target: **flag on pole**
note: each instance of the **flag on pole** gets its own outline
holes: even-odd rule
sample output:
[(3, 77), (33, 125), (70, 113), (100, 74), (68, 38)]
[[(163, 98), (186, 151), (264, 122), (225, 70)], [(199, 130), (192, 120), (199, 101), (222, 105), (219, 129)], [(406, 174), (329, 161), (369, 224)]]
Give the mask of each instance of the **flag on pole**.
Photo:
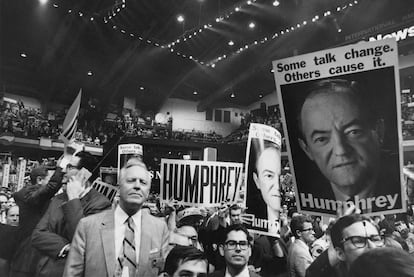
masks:
[(79, 111), (81, 100), (82, 89), (81, 88), (78, 95), (69, 109), (63, 123), (63, 129), (62, 133), (59, 138), (66, 144), (69, 144), (74, 139), (77, 128)]

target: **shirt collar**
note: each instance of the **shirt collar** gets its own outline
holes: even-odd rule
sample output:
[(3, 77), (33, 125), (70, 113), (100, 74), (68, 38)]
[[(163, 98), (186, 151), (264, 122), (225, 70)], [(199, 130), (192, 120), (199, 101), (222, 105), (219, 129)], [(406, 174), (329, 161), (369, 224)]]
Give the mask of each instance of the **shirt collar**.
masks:
[(250, 277), (249, 270), (248, 272), (248, 268), (246, 265), (243, 270), (238, 274), (234, 276), (230, 276), (232, 275), (230, 274), (227, 267), (226, 268), (225, 277)]
[[(115, 226), (120, 226), (124, 224), (128, 218), (129, 217), (125, 212), (120, 206), (118, 204), (115, 210)], [(141, 217), (142, 213), (140, 208), (132, 217), (135, 224), (135, 226), (140, 226), (141, 221)]]
[[(349, 196), (339, 191), (335, 184), (331, 184), (331, 186), (335, 196), (335, 199), (340, 201), (345, 202), (351, 198), (352, 198), (352, 201), (354, 201), (354, 197)], [(358, 194), (357, 194), (359, 197), (359, 199), (363, 199), (367, 198), (368, 194), (369, 196), (371, 192), (371, 187), (369, 186), (368, 185), (365, 189)]]

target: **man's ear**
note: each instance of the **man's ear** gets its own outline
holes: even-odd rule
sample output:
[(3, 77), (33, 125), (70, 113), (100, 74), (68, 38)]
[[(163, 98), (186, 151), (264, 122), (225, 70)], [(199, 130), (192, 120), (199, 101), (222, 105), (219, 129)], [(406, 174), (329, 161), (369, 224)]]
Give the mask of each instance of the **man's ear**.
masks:
[(345, 255), (345, 251), (341, 248), (339, 247), (335, 247), (335, 251), (338, 258), (340, 260), (344, 262), (346, 259)]
[(298, 141), (299, 144), (302, 150), (305, 152), (309, 159), (313, 161), (314, 160), (312, 155), (309, 150), (308, 146), (304, 140), (299, 138)]
[(376, 121), (375, 131), (376, 133), (379, 144), (382, 145), (384, 140), (385, 128), (385, 126), (384, 119), (380, 119)]
[(261, 190), (260, 189), (259, 182), (258, 181), (258, 177), (256, 172), (253, 172), (253, 179), (256, 185), (257, 189)]
[(220, 244), (218, 250), (219, 248), (219, 251), (220, 255), (224, 257), (224, 245)]

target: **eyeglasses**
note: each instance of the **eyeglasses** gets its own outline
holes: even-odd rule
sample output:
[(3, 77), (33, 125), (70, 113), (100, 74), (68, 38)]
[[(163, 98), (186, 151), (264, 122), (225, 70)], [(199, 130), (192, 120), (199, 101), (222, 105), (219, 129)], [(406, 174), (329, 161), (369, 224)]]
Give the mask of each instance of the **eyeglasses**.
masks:
[(300, 232), (314, 231), (315, 230), (311, 227), (311, 228), (304, 229)]
[(246, 250), (249, 246), (249, 242), (247, 241), (238, 241), (230, 240), (224, 243), (226, 244), (227, 249), (232, 250), (236, 249), (237, 245), (238, 245), (241, 250)]
[(373, 235), (368, 237), (358, 236), (352, 236), (345, 238), (341, 241), (342, 244), (346, 242), (347, 241), (351, 241), (352, 244), (357, 248), (362, 248), (366, 247), (367, 243), (368, 239), (369, 240), (377, 246), (383, 246), (384, 244), (384, 237), (380, 235)]

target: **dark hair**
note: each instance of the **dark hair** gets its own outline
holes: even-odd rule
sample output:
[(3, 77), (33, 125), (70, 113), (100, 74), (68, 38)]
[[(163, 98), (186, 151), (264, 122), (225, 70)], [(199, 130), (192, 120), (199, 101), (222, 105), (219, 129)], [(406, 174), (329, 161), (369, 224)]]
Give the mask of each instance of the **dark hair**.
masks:
[(371, 223), (371, 219), (367, 217), (360, 214), (353, 214), (345, 216), (344, 216), (338, 219), (333, 225), (330, 231), (331, 240), (334, 247), (344, 248), (341, 242), (343, 238), (343, 230), (349, 226), (357, 222), (369, 222), (376, 228), (375, 224)]
[(82, 151), (75, 154), (75, 156), (80, 158), (80, 160), (77, 166), (76, 167), (77, 169), (81, 169), (84, 168), (88, 170), (92, 173), (92, 176), (88, 179), (91, 180), (95, 180), (98, 174), (96, 170), (95, 169), (95, 173), (94, 170), (97, 164), (98, 163), (96, 158), (90, 153), (85, 151)]
[(245, 233), (248, 241), (250, 244), (253, 240), (253, 238), (252, 237), (245, 226), (241, 224), (235, 224), (227, 226), (222, 234), (222, 237), (220, 238), (219, 239), (221, 245), (224, 245), (227, 239), (228, 234), (233, 231), (241, 231)]
[(290, 225), (291, 231), (296, 238), (298, 238), (297, 230), (298, 231), (302, 231), (304, 226), (304, 223), (307, 222), (311, 223), (313, 222), (304, 215), (299, 215), (292, 218), (291, 221)]
[(388, 247), (384, 247), (382, 248), (376, 248), (364, 253), (355, 260), (351, 265), (349, 273), (349, 277), (363, 277), (367, 276), (386, 277), (395, 277), (393, 276), (406, 277), (413, 276), (414, 272), (414, 259), (406, 252), (400, 249)]
[(319, 94), (335, 92), (346, 93), (350, 93), (352, 97), (360, 107), (365, 119), (368, 126), (374, 126), (377, 116), (373, 109), (372, 104), (370, 105), (368, 101), (362, 96), (361, 91), (360, 84), (355, 81), (350, 81), (343, 79), (323, 79), (315, 82), (309, 89), (306, 95), (302, 100), (299, 107), (297, 117), (297, 124), (299, 132), (298, 133), (300, 138), (306, 143), (306, 141), (302, 129), (302, 122), (301, 115), (303, 107), (306, 101), (307, 100)]
[(198, 260), (205, 261), (207, 265), (206, 269), (208, 273), (208, 263), (207, 256), (203, 252), (192, 246), (183, 246), (177, 245), (170, 251), (165, 261), (164, 269), (163, 271), (172, 276), (178, 268), (180, 264), (189, 261)]

